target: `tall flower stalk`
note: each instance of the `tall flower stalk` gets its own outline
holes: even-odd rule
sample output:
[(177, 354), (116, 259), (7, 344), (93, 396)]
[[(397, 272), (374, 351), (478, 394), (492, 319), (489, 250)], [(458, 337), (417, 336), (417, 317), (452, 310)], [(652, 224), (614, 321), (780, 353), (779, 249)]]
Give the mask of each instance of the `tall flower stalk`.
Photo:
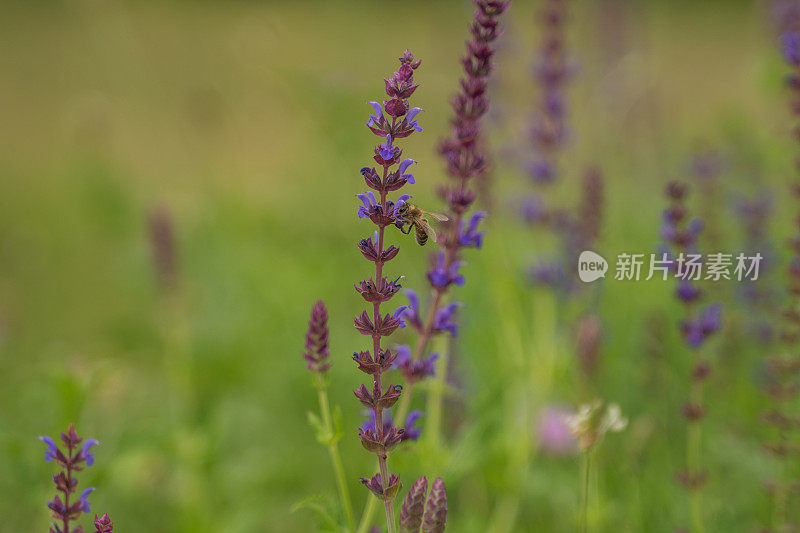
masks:
[(60, 438), (63, 445), (63, 450), (52, 438), (45, 436), (37, 438), (46, 444), (45, 457), (46, 462), (54, 461), (62, 470), (52, 477), (58, 494), (48, 504), (52, 517), (57, 521), (51, 524), (50, 533), (83, 533), (83, 527), (75, 524), (80, 518), (82, 514), (90, 512), (89, 495), (97, 489), (92, 487), (86, 488), (78, 493), (79, 480), (74, 475), (95, 463), (92, 448), (100, 443), (93, 439), (84, 440), (79, 437), (73, 424), (70, 424), (66, 431), (61, 433)]
[(354, 393), (359, 401), (373, 412), (374, 428), (359, 429), (359, 436), (365, 449), (378, 457), (379, 472), (370, 478), (361, 478), (362, 483), (378, 498), (384, 502), (388, 532), (396, 532), (393, 502), (401, 486), (397, 476), (388, 472), (388, 454), (403, 438), (405, 430), (384, 423), (384, 410), (390, 409), (401, 396), (401, 385), (383, 385), (383, 374), (389, 370), (397, 357), (397, 352), (382, 346), (382, 338), (390, 336), (396, 329), (406, 326), (402, 315), (407, 306), (401, 306), (392, 313), (382, 314), (381, 305), (391, 299), (400, 289), (400, 277), (391, 279), (384, 274), (384, 265), (395, 258), (399, 250), (395, 245), (386, 245), (386, 228), (393, 225), (402, 229), (404, 222), (397, 217), (395, 210), (409, 199), (409, 195), (401, 195), (394, 202), (388, 198), (389, 193), (400, 189), (408, 183), (414, 183), (414, 176), (407, 170), (416, 161), (402, 158), (402, 149), (394, 143), (399, 139), (405, 138), (422, 129), (415, 118), (423, 109), (410, 106), (408, 101), (418, 87), (414, 80), (414, 72), (420, 64), (407, 49), (400, 59), (400, 68), (384, 82), (387, 99), (383, 103), (369, 102), (374, 110), (366, 125), (376, 135), (385, 141), (375, 147), (373, 158), (378, 167), (363, 167), (361, 172), (370, 190), (357, 196), (361, 202), (357, 217), (369, 219), (376, 227), (373, 235), (359, 241), (359, 249), (365, 258), (374, 263), (375, 271), (373, 278), (361, 281), (354, 287), (371, 307), (355, 318), (355, 327), (360, 333), (372, 337), (371, 349), (354, 353), (353, 358), (360, 370), (372, 378), (372, 387), (362, 384)]
[(475, 0), (476, 9), (470, 28), (471, 39), (466, 44), (467, 51), (461, 61), (464, 73), (460, 81), (460, 89), (452, 101), (454, 116), (450, 135), (440, 143), (439, 151), (445, 161), (449, 182), (440, 188), (440, 193), (447, 205), (447, 220), (438, 239), (439, 250), (432, 259), (427, 275), (431, 295), (427, 313), (423, 313), (417, 293), (408, 290), (409, 306), (404, 312), (404, 316), (417, 333), (416, 343), (408, 358), (401, 361), (399, 365), (407, 381), (406, 393), (398, 409), (398, 418), (403, 420), (410, 407), (414, 383), (433, 374), (434, 361), (438, 367), (436, 374), (437, 386), (432, 388), (428, 408), (428, 427), (432, 429), (430, 437), (434, 442), (438, 439), (441, 422), (443, 395), (447, 373), (447, 354), (427, 354), (428, 346), (434, 336), (447, 333), (455, 338), (458, 329), (455, 315), (461, 304), (445, 302), (452, 285), (464, 285), (465, 279), (459, 271), (463, 265), (462, 250), (466, 248), (481, 248), (484, 234), (477, 229), (487, 213), (479, 211), (469, 215), (469, 211), (476, 198), (473, 181), (486, 171), (486, 158), (482, 151), (485, 145), (482, 141), (481, 121), (488, 109), (487, 85), (493, 66), (492, 60), (494, 43), (500, 35), (499, 20), (511, 2), (488, 0)]
[[(541, 41), (533, 68), (538, 91), (530, 131), (530, 155), (524, 162), (524, 169), (535, 190), (523, 205), (523, 217), (531, 226), (544, 228), (553, 232), (568, 247), (570, 236), (576, 233), (575, 223), (565, 210), (557, 208), (552, 201), (552, 190), (561, 174), (561, 160), (570, 136), (566, 87), (575, 69), (568, 56), (566, 42), (566, 26), (568, 15), (567, 0), (544, 0), (539, 13)], [(565, 267), (566, 257), (539, 260), (531, 269), (531, 279), (534, 284), (564, 288), (568, 285)]]
[(328, 315), (327, 309), (322, 301), (318, 301), (312, 309), (308, 330), (306, 336), (305, 351), (303, 356), (307, 363), (308, 370), (313, 374), (314, 384), (318, 394), (319, 414), (309, 413), (309, 419), (317, 434), (317, 440), (327, 448), (336, 478), (342, 511), (349, 531), (355, 531), (354, 515), (345, 472), (338, 446), (338, 442), (342, 437), (341, 422), (341, 413), (337, 405), (332, 412), (327, 394), (328, 382), (327, 372), (331, 365), (329, 358), (329, 344)]
[[(673, 182), (668, 185), (666, 192), (671, 204), (663, 213), (662, 237), (672, 248), (664, 253), (661, 258), (668, 261), (679, 281), (675, 293), (684, 308), (684, 319), (681, 323), (681, 331), (686, 346), (696, 353), (713, 333), (719, 330), (721, 317), (721, 307), (717, 302), (700, 309), (699, 304), (703, 293), (696, 283), (702, 276), (702, 262), (696, 245), (704, 224), (700, 218), (689, 218), (686, 203), (688, 188), (684, 183)], [(692, 368), (689, 400), (681, 407), (682, 414), (687, 421), (686, 469), (678, 472), (675, 477), (689, 493), (689, 508), (692, 532), (704, 532), (704, 523), (701, 490), (707, 479), (708, 471), (702, 467), (702, 436), (700, 423), (705, 416), (704, 385), (711, 371), (710, 362), (696, 355)]]
[[(792, 437), (793, 431), (800, 427), (800, 415), (792, 408), (800, 392), (797, 379), (800, 374), (800, 358), (797, 354), (797, 345), (800, 338), (800, 241), (800, 220), (798, 220), (794, 235), (790, 241), (792, 256), (788, 271), (787, 296), (786, 306), (782, 313), (782, 325), (779, 338), (781, 345), (780, 353), (767, 359), (767, 379), (765, 390), (772, 402), (772, 406), (764, 415), (764, 419), (774, 430), (773, 440), (763, 445), (766, 451), (780, 460), (781, 469), (780, 478), (770, 484), (773, 508), (770, 531), (791, 531), (795, 529), (789, 511), (793, 507), (789, 497), (800, 490), (800, 479), (795, 479), (797, 471), (792, 466), (800, 455), (800, 448)], [(794, 135), (800, 141), (800, 29), (795, 28), (784, 32), (781, 37), (784, 60), (793, 69), (787, 79), (791, 94), (791, 110), (795, 122)], [(800, 198), (800, 184), (796, 183), (791, 187), (794, 196)], [(800, 171), (800, 159), (795, 163)]]

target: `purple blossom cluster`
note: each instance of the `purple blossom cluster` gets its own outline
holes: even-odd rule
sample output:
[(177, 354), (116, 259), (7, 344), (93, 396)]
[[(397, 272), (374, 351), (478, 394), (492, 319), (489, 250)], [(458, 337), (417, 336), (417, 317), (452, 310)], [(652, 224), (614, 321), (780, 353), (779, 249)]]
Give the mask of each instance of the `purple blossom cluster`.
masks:
[[(49, 462), (54, 461), (62, 470), (52, 477), (58, 494), (48, 504), (52, 517), (57, 521), (51, 524), (50, 533), (83, 533), (83, 527), (79, 525), (73, 527), (73, 523), (80, 519), (81, 514), (90, 512), (89, 496), (97, 489), (90, 487), (82, 490), (74, 500), (73, 496), (78, 492), (78, 481), (75, 474), (94, 464), (94, 453), (91, 449), (100, 443), (94, 439), (85, 440), (78, 436), (75, 426), (70, 424), (66, 431), (60, 434), (60, 439), (63, 445), (63, 451), (53, 438), (45, 436), (38, 437), (45, 445), (45, 461)], [(108, 533), (113, 530), (113, 525), (105, 514), (103, 518), (95, 519), (96, 532)]]
[(359, 428), (359, 436), (364, 448), (377, 456), (380, 471), (370, 478), (361, 478), (362, 483), (377, 497), (384, 502), (389, 531), (394, 532), (393, 501), (401, 487), (396, 474), (389, 474), (387, 460), (389, 452), (406, 438), (406, 429), (395, 427), (386, 413), (401, 397), (402, 385), (383, 385), (383, 374), (391, 368), (398, 356), (398, 351), (382, 347), (382, 340), (406, 325), (405, 316), (406, 306), (401, 306), (390, 313), (382, 313), (381, 304), (390, 300), (400, 288), (399, 277), (391, 280), (384, 275), (384, 265), (396, 256), (399, 250), (394, 246), (387, 246), (385, 240), (385, 228), (394, 225), (400, 228), (403, 224), (396, 214), (397, 205), (409, 199), (407, 195), (400, 196), (394, 203), (387, 194), (415, 181), (408, 169), (415, 161), (402, 157), (404, 151), (394, 142), (421, 130), (417, 117), (421, 109), (409, 106), (409, 99), (418, 87), (414, 79), (414, 73), (421, 63), (407, 49), (400, 59), (400, 67), (385, 82), (386, 99), (382, 103), (370, 102), (373, 112), (365, 125), (383, 141), (375, 147), (373, 158), (378, 167), (364, 167), (361, 172), (370, 191), (357, 197), (362, 202), (357, 211), (357, 217), (371, 221), (377, 228), (371, 238), (362, 239), (358, 244), (363, 256), (375, 265), (374, 278), (361, 281), (356, 286), (356, 290), (371, 307), (355, 317), (354, 324), (359, 332), (372, 338), (372, 350), (354, 352), (353, 358), (360, 370), (372, 378), (371, 387), (363, 384), (355, 390), (355, 395), (362, 405), (372, 411), (372, 424)]
[(431, 299), (427, 312), (423, 313), (417, 292), (406, 290), (409, 304), (402, 312), (403, 319), (417, 332), (417, 341), (413, 351), (408, 347), (401, 347), (396, 367), (400, 369), (409, 385), (408, 394), (413, 389), (409, 386), (434, 374), (434, 363), (439, 357), (437, 353), (425, 354), (429, 343), (435, 335), (447, 334), (455, 338), (458, 333), (457, 312), (461, 303), (445, 303), (446, 296), (453, 286), (461, 286), (466, 282), (461, 270), (464, 265), (461, 255), (465, 248), (481, 249), (485, 233), (478, 228), (488, 214), (480, 211), (468, 214), (477, 197), (472, 182), (486, 172), (486, 158), (482, 151), (481, 134), (481, 120), (488, 110), (489, 102), (487, 94), (488, 80), (493, 68), (494, 43), (501, 33), (499, 25), (500, 17), (509, 6), (509, 2), (490, 0), (473, 0), (476, 7), (470, 27), (471, 38), (466, 44), (466, 52), (461, 61), (464, 73), (460, 81), (460, 89), (451, 102), (454, 113), (450, 135), (439, 143), (439, 152), (445, 160), (448, 182), (439, 188), (439, 193), (447, 205), (447, 220), (438, 239), (440, 249), (432, 257), (426, 276), (431, 289)]
[[(719, 330), (721, 322), (721, 306), (716, 302), (701, 308), (699, 304), (703, 291), (690, 280), (686, 266), (692, 256), (697, 257), (697, 241), (703, 229), (703, 221), (699, 218), (690, 218), (686, 204), (688, 193), (688, 185), (678, 182), (670, 182), (665, 191), (670, 204), (663, 212), (661, 235), (667, 244), (663, 256), (669, 256), (674, 273), (679, 280), (676, 289), (676, 297), (683, 304), (685, 315), (680, 327), (686, 345), (693, 350), (699, 349), (709, 337)], [(700, 489), (706, 482), (709, 473), (699, 464), (699, 423), (705, 415), (706, 409), (703, 403), (704, 384), (711, 372), (711, 365), (705, 360), (696, 356), (691, 373), (690, 399), (681, 406), (680, 411), (689, 424), (687, 440), (687, 462), (685, 470), (676, 471), (675, 478), (689, 493)], [(692, 511), (694, 519), (698, 519), (697, 499), (692, 495)]]
[(307, 367), (310, 371), (318, 373), (324, 373), (330, 368), (331, 364), (329, 361), (328, 330), (327, 326), (328, 316), (327, 309), (322, 301), (318, 301), (313, 307), (306, 336), (305, 350), (303, 356), (307, 363)]
[[(522, 213), (524, 220), (533, 226), (556, 227), (567, 220), (565, 213), (553, 207), (546, 198), (545, 187), (550, 188), (557, 181), (559, 173), (558, 159), (569, 140), (568, 113), (565, 89), (575, 70), (568, 57), (566, 43), (567, 4), (565, 0), (546, 0), (540, 9), (539, 18), (542, 38), (537, 57), (533, 65), (533, 72), (539, 91), (533, 114), (530, 132), (531, 156), (524, 163), (524, 172), (539, 191), (533, 193), (523, 202)], [(541, 260), (531, 268), (531, 278), (534, 283), (561, 287), (564, 283), (564, 268), (560, 260)]]
[[(796, 356), (798, 342), (800, 338), (800, 269), (800, 217), (795, 220), (795, 234), (789, 241), (791, 259), (789, 264), (785, 306), (782, 311), (779, 338), (781, 346), (779, 353), (765, 358), (766, 378), (763, 389), (773, 404), (763, 415), (764, 421), (775, 429), (777, 437), (763, 444), (764, 450), (782, 461), (784, 476), (768, 484), (773, 496), (775, 509), (792, 508), (787, 502), (800, 485), (800, 480), (789, 465), (795, 463), (800, 455), (800, 448), (796, 444), (796, 432), (800, 424), (800, 416), (796, 409), (796, 402), (800, 392), (798, 381), (800, 374), (800, 357)], [(795, 2), (793, 13), (797, 16), (792, 25), (787, 25), (781, 37), (781, 42), (784, 59), (791, 69), (788, 79), (788, 86), (791, 92), (790, 108), (795, 123), (794, 134), (796, 139), (800, 140), (800, 65), (800, 3)], [(788, 514), (783, 514), (776, 525), (776, 530), (787, 531), (795, 530), (797, 526)], [(795, 182), (792, 187), (792, 195), (800, 200), (800, 183)], [(800, 159), (795, 159), (795, 165), (800, 172)]]
[(536, 189), (522, 204), (522, 215), (525, 222), (534, 227), (543, 227), (553, 232), (557, 237), (560, 248), (553, 257), (538, 259), (528, 272), (533, 285), (549, 286), (565, 291), (576, 290), (581, 287), (569, 274), (569, 265), (574, 264), (581, 251), (594, 248), (599, 235), (603, 217), (604, 185), (602, 173), (598, 167), (589, 167), (583, 175), (581, 198), (575, 210), (558, 207), (546, 198), (562, 173), (559, 168), (560, 159), (570, 140), (566, 88), (577, 69), (567, 53), (566, 38), (566, 26), (569, 18), (567, 2), (563, 0), (546, 0), (541, 7), (539, 16), (542, 36), (538, 54), (533, 70), (539, 92), (532, 119), (530, 134), (531, 154), (524, 164), (525, 173)]
[(661, 254), (669, 259), (674, 273), (679, 280), (675, 292), (678, 299), (685, 305), (686, 317), (681, 324), (681, 330), (686, 344), (693, 348), (700, 348), (709, 337), (719, 329), (721, 317), (721, 305), (714, 303), (699, 309), (698, 304), (703, 294), (703, 290), (689, 279), (687, 264), (698, 255), (697, 241), (704, 227), (703, 221), (699, 217), (689, 218), (685, 202), (689, 190), (686, 184), (674, 181), (667, 186), (666, 194), (671, 203), (663, 212), (661, 235), (666, 244)]

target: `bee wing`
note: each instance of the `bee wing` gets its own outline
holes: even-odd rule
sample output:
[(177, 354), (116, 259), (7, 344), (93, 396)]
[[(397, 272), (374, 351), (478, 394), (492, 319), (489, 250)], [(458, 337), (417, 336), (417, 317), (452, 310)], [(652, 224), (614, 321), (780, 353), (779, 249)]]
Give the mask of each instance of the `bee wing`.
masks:
[(428, 212), (426, 211), (425, 213), (436, 220), (442, 222), (449, 220), (449, 218), (445, 215), (440, 213)]

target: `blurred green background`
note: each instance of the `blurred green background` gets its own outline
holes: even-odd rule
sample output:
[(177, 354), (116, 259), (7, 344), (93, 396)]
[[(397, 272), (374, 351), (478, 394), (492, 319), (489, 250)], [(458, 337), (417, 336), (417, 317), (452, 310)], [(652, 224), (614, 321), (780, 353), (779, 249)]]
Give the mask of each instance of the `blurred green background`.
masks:
[[(373, 461), (355, 438), (361, 410), (350, 391), (363, 379), (348, 359), (364, 342), (351, 325), (363, 304), (351, 286), (370, 271), (354, 244), (368, 229), (356, 220), (354, 195), (365, 188), (358, 169), (368, 162), (375, 138), (362, 125), (404, 47), (423, 59), (413, 103), (424, 107), (424, 133), (408, 140), (404, 153), (420, 161), (413, 195), (424, 207), (439, 208), (435, 187), (444, 177), (434, 147), (447, 128), (471, 6), (463, 1), (188, 2), (8, 1), (0, 9), (0, 531), (45, 531), (53, 465), (44, 463), (37, 435), (55, 435), (73, 420), (83, 436), (100, 439), (96, 465), (80, 475), (81, 486), (97, 486), (92, 511), (109, 512), (120, 531), (175, 532), (314, 531), (315, 514), (292, 506), (313, 494), (336, 496), (330, 466), (305, 417), (317, 402), (300, 352), (312, 302), (324, 298), (331, 312), (331, 399), (342, 407), (346, 434), (340, 444), (359, 513), (367, 494), (356, 480), (371, 471)], [(606, 331), (602, 362), (591, 391), (574, 377), (569, 319), (559, 331), (559, 353), (544, 355), (534, 348), (537, 319), (523, 271), (548, 243), (519, 224), (514, 199), (529, 190), (515, 159), (526, 150), (525, 120), (536, 93), (529, 67), (540, 35), (533, 1), (519, 1), (506, 16), (488, 122), (494, 156), (493, 203), (486, 248), (468, 256), (467, 284), (456, 297), (465, 303), (455, 364), (460, 386), (448, 410), (447, 448), (418, 445), (396, 453), (390, 462), (408, 486), (417, 475), (445, 476), (450, 498), (450, 532), (484, 532), (513, 508), (518, 521), (509, 531), (574, 531), (578, 494), (578, 460), (543, 456), (532, 449), (537, 412), (551, 402), (575, 405), (596, 395), (620, 403), (631, 424), (602, 447), (593, 522), (597, 531), (671, 531), (686, 523), (684, 493), (672, 480), (683, 463), (685, 424), (676, 411), (686, 395), (689, 360), (674, 326), (681, 314), (668, 282), (603, 282), (600, 307)], [(688, 175), (688, 161), (698, 146), (718, 147), (731, 159), (718, 206), (723, 250), (737, 250), (742, 233), (727, 204), (736, 195), (771, 186), (779, 194), (772, 234), (778, 244), (790, 233), (793, 207), (780, 192), (791, 177), (793, 156), (781, 60), (763, 2), (649, 2), (604, 0), (573, 3), (570, 44), (581, 69), (569, 92), (576, 143), (570, 148), (561, 200), (571, 206), (581, 170), (587, 163), (601, 164), (607, 180), (607, 218), (599, 251), (607, 256), (656, 249), (664, 183)], [(746, 311), (730, 311), (725, 332), (711, 347), (719, 369), (711, 383), (704, 457), (713, 475), (704, 496), (710, 531), (745, 530), (765, 520), (770, 508), (761, 484), (778, 466), (759, 453), (763, 399), (753, 381), (764, 349), (733, 324), (750, 320)], [(156, 277), (148, 221), (156, 209), (171, 216), (177, 245), (177, 287), (165, 293)], [(406, 240), (393, 266), (411, 288), (422, 289), (427, 253)], [(731, 300), (733, 286), (716, 286), (719, 299)]]

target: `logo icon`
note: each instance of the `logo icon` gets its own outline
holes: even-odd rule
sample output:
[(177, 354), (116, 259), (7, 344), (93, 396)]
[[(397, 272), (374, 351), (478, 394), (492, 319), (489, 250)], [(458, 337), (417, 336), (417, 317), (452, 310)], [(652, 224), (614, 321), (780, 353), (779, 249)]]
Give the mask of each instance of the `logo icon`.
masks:
[(578, 261), (578, 273), (580, 280), (587, 283), (592, 282), (600, 278), (604, 278), (608, 268), (608, 263), (602, 256), (592, 251), (583, 251), (580, 255)]

